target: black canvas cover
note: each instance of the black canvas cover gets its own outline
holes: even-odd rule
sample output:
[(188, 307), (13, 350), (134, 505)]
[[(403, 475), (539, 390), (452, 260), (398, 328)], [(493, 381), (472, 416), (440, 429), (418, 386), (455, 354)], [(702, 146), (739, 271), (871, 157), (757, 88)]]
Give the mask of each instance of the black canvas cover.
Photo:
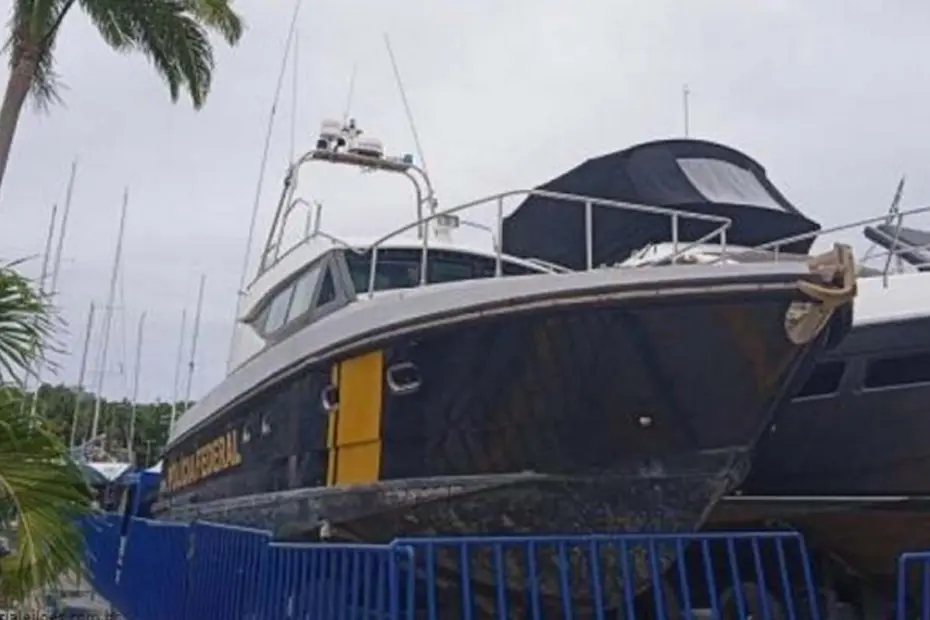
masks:
[[(723, 145), (701, 140), (677, 139), (650, 142), (589, 160), (542, 185), (538, 189), (675, 209), (730, 218), (733, 224), (727, 233), (728, 244), (752, 247), (783, 238), (819, 230), (819, 224), (807, 218), (790, 203), (767, 178), (764, 168), (745, 154)], [(542, 259), (576, 269), (585, 267), (584, 204), (531, 195), (505, 219), (503, 229), (503, 251), (512, 255)], [(673, 241), (669, 216), (595, 206), (593, 210), (594, 265), (613, 263), (627, 259), (632, 252), (652, 243)], [(682, 217), (678, 225), (680, 242), (694, 241), (711, 232), (719, 224)], [(809, 238), (781, 248), (782, 251), (806, 254), (815, 239)]]
[(874, 227), (865, 227), (864, 232), (865, 236), (871, 241), (890, 251), (893, 246), (897, 249), (896, 253), (906, 262), (922, 271), (930, 271), (930, 233), (916, 229), (904, 227), (898, 227), (888, 224), (882, 224)]

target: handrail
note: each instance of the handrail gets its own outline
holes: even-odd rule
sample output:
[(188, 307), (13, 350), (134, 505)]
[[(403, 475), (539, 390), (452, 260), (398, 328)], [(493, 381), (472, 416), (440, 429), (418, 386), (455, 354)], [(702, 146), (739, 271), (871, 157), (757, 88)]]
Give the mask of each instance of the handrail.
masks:
[[(772, 241), (749, 249), (756, 250), (765, 250), (772, 249), (800, 241), (802, 241), (833, 233), (860, 227), (875, 223), (887, 221), (887, 214), (885, 215), (864, 219), (825, 229), (808, 232)], [(930, 206), (925, 206), (899, 212), (901, 216), (930, 212)]]
[[(762, 252), (769, 251), (773, 252), (773, 261), (777, 262), (779, 258), (780, 248), (786, 245), (835, 233), (858, 228), (872, 224), (887, 221), (888, 215), (884, 215), (867, 218), (824, 229), (820, 229), (775, 240), (756, 246), (743, 249), (747, 251), (757, 251)], [(930, 205), (906, 210), (900, 212), (899, 227), (904, 215), (912, 215), (930, 212)], [(712, 260), (707, 264), (715, 264), (728, 258), (725, 252)], [(887, 277), (887, 266), (885, 274)]]
[[(281, 261), (280, 247), (290, 214), (298, 204), (308, 204), (302, 197), (294, 198), (300, 168), (305, 164), (312, 162), (324, 162), (354, 166), (364, 169), (374, 168), (387, 172), (398, 174), (408, 179), (414, 187), (418, 219), (422, 219), (424, 205), (428, 205), (431, 212), (435, 212), (435, 196), (430, 179), (421, 168), (411, 163), (382, 158), (375, 158), (352, 153), (315, 149), (307, 152), (289, 166), (284, 182), (284, 187), (272, 220), (263, 252), (260, 257), (258, 273), (252, 282)], [(421, 228), (417, 233), (425, 238), (427, 232)], [(273, 251), (277, 252), (273, 260), (269, 261)], [(291, 248), (285, 254), (289, 253)]]
[[(386, 242), (414, 228), (420, 227), (440, 217), (451, 215), (479, 206), (496, 203), (497, 239), (503, 239), (503, 203), (505, 199), (520, 196), (530, 197), (535, 196), (571, 202), (581, 202), (585, 208), (585, 238), (586, 270), (593, 270), (593, 206), (599, 206), (637, 212), (665, 215), (671, 219), (673, 242), (676, 249), (671, 258), (676, 258), (683, 250), (677, 249), (679, 219), (684, 218), (719, 223), (716, 228), (696, 242), (688, 245), (686, 249), (720, 236), (721, 246), (726, 251), (726, 233), (733, 221), (727, 217), (695, 213), (671, 208), (631, 203), (588, 196), (534, 189), (518, 189), (498, 193), (464, 203), (429, 215), (402, 226), (380, 237), (369, 246), (372, 258), (369, 276), (369, 295), (373, 294), (377, 265), (377, 250)], [(427, 284), (427, 261), (429, 246), (429, 235), (423, 235), (420, 272), (420, 286)], [(497, 244), (495, 251), (495, 276), (499, 278), (502, 274), (502, 244)]]
[[(526, 266), (552, 273), (573, 271), (566, 267), (539, 260), (505, 255), (502, 248), (504, 212), (504, 200), (516, 197), (538, 197), (583, 204), (584, 210), (585, 250), (585, 270), (594, 270), (594, 245), (593, 210), (594, 206), (666, 216), (670, 219), (674, 252), (668, 259), (674, 259), (692, 248), (718, 238), (722, 251), (726, 251), (728, 230), (732, 225), (732, 219), (723, 216), (695, 213), (678, 209), (537, 189), (518, 189), (492, 194), (439, 211), (435, 210), (428, 178), (424, 183), (427, 196), (421, 191), (419, 183), (408, 172), (416, 167), (401, 165), (388, 167), (388, 171), (401, 173), (411, 179), (416, 189), (418, 218), (383, 235), (363, 249), (319, 229), (318, 222), (311, 235), (306, 235), (282, 253), (280, 247), (288, 218), (298, 206), (312, 206), (305, 199), (294, 196), (298, 168), (305, 163), (316, 160), (333, 161), (329, 154), (321, 158), (319, 151), (312, 151), (302, 157), (290, 167), (285, 186), (268, 239), (259, 272), (249, 285), (254, 284), (262, 275), (313, 239), (321, 237), (357, 254), (370, 253), (372, 257), (369, 272), (368, 295), (374, 294), (379, 251), (386, 243), (416, 228), (421, 243), (420, 286), (427, 284), (428, 256), (430, 245), (430, 223), (442, 217), (450, 216), (479, 206), (496, 204), (496, 225), (487, 227), (469, 222), (465, 224), (488, 231), (492, 237), (496, 277), (503, 276), (503, 262)], [(679, 248), (679, 225), (682, 218), (713, 223), (716, 227), (699, 239)], [(339, 162), (360, 165), (367, 159), (340, 154)], [(432, 212), (425, 216), (422, 207), (425, 202), (429, 204)], [(269, 262), (272, 252), (275, 258)]]

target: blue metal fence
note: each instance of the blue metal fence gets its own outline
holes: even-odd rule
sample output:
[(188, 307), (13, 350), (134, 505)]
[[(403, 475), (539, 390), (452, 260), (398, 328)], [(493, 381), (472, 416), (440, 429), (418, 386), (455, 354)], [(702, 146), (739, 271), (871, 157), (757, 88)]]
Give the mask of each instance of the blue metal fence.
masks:
[(897, 588), (895, 606), (897, 620), (930, 620), (930, 551), (904, 553), (899, 556), (897, 570)]
[(758, 618), (762, 620), (819, 620), (823, 613), (818, 609), (807, 550), (800, 535), (792, 532), (710, 533), (671, 535), (628, 535), (408, 538), (381, 545), (274, 542), (266, 532), (206, 523), (180, 524), (131, 519), (123, 545), (120, 541), (121, 518), (107, 515), (83, 526), (87, 535), (88, 572), (97, 590), (131, 620), (438, 620), (555, 619), (578, 620), (694, 618), (694, 610), (710, 610), (716, 618)]

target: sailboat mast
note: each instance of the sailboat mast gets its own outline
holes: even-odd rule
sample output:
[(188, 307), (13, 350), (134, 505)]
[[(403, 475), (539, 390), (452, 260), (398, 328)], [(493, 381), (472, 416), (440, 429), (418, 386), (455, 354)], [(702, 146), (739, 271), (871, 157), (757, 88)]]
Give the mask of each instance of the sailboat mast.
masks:
[(75, 445), (77, 428), (81, 402), (84, 390), (84, 385), (88, 355), (93, 326), (95, 311), (95, 304), (91, 300), (89, 308), (78, 375), (78, 381), (72, 418), (71, 430), (69, 444), (69, 448), (73, 449)]
[(184, 402), (185, 409), (190, 401), (192, 390), (192, 382), (195, 369), (195, 361), (201, 321), (204, 292), (205, 289), (206, 275), (201, 275), (194, 321), (191, 346), (186, 383)]
[[(44, 249), (39, 281), (39, 293), (44, 299), (47, 293), (46, 284), (48, 277), (50, 256), (51, 256), (53, 238), (54, 238), (58, 207), (56, 203), (52, 207)], [(42, 360), (41, 358), (36, 361), (33, 373), (36, 379), (36, 389), (32, 395), (30, 407), (30, 416), (36, 416), (38, 397), (38, 392), (41, 385), (41, 378)], [(25, 378), (25, 383), (28, 387), (32, 375), (27, 374)], [(21, 406), (21, 411), (25, 411), (25, 400)]]
[(96, 439), (98, 430), (102, 404), (102, 395), (106, 373), (106, 368), (110, 335), (118, 277), (122, 255), (122, 251), (125, 228), (125, 222), (129, 197), (128, 187), (124, 191), (120, 217), (119, 228), (106, 306), (104, 315), (103, 338), (99, 363), (99, 371), (96, 389), (94, 412), (90, 437), (92, 441)]
[(55, 251), (51, 276), (51, 285), (50, 289), (52, 293), (56, 293), (63, 253), (63, 249), (66, 236), (69, 217), (77, 168), (77, 159), (72, 162), (71, 172), (67, 186), (64, 207), (62, 215), (61, 226)]
[[(43, 292), (48, 295), (55, 295), (58, 291), (58, 285), (64, 242), (66, 236), (77, 163), (76, 159), (72, 164), (71, 173), (66, 192), (66, 198), (53, 259), (51, 263), (50, 286)], [(43, 273), (42, 280), (43, 285), (48, 277), (49, 265), (49, 260), (51, 256), (51, 243), (57, 211), (57, 205), (53, 207), (49, 236), (47, 241), (45, 257), (43, 261)], [(39, 360), (36, 373), (37, 384), (40, 388), (43, 382), (42, 377), (45, 367), (44, 360)], [(33, 395), (31, 407), (31, 415), (36, 416), (38, 401), (38, 388)]]
[(49, 276), (49, 268), (52, 249), (52, 243), (54, 238), (56, 226), (58, 207), (56, 203), (52, 207), (43, 257), (42, 265), (40, 275), (40, 290), (43, 294), (47, 292), (46, 283)]
[(146, 313), (142, 312), (139, 319), (137, 331), (136, 347), (134, 364), (130, 422), (127, 446), (129, 458), (129, 462), (135, 464), (135, 453), (134, 446), (137, 409), (137, 405), (141, 364), (141, 359)]
[(183, 308), (182, 313), (179, 340), (177, 352), (171, 404), (171, 420), (169, 428), (170, 433), (173, 429), (178, 415), (177, 406), (179, 385), (186, 331), (187, 315), (187, 310)]

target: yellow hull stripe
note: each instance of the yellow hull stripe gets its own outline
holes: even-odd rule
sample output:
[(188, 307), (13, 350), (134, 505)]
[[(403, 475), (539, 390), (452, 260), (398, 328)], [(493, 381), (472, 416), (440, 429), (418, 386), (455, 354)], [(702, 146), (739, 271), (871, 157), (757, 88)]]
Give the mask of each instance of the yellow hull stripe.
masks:
[(380, 475), (382, 445), (381, 440), (384, 365), (382, 351), (375, 351), (339, 363), (334, 370), (334, 383), (338, 388), (339, 405), (336, 412), (330, 415), (328, 436), (329, 464), (326, 483), (330, 486), (376, 482)]

